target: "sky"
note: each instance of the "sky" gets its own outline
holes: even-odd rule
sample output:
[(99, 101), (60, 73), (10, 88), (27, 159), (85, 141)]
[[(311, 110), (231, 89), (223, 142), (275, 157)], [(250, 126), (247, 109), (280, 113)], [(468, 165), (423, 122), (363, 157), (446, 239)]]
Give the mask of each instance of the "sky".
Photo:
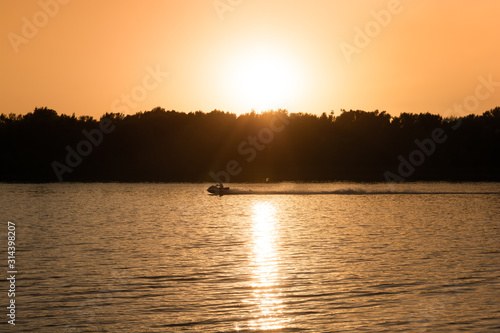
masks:
[(449, 0), (193, 0), (151, 0), (143, 1), (121, 0), (0, 0), (1, 70), (0, 113), (26, 114), (36, 107), (48, 107), (65, 114), (88, 115), (98, 118), (107, 112), (137, 113), (157, 107), (184, 112), (221, 110), (239, 114), (280, 108), (295, 112), (339, 114), (341, 109), (381, 110), (396, 115), (405, 112), (451, 115), (479, 114), (500, 105), (500, 45), (498, 41), (500, 0), (463, 1)]

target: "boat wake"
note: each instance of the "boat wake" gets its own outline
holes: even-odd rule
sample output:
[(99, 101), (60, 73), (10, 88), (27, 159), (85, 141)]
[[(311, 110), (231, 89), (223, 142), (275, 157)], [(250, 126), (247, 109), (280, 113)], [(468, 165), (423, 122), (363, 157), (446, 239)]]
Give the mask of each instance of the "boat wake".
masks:
[(383, 191), (369, 191), (358, 189), (342, 189), (330, 191), (318, 191), (296, 190), (248, 190), (230, 189), (222, 195), (500, 195), (500, 192), (441, 192), (437, 191), (433, 192), (427, 191), (393, 191), (389, 190)]

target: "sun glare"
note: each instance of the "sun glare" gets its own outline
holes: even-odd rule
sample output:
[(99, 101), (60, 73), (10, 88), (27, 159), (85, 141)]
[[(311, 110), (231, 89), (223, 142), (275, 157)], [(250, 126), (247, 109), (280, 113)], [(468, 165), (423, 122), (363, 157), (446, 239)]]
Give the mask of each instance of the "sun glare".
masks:
[(284, 328), (290, 320), (283, 315), (283, 310), (285, 306), (282, 301), (279, 287), (281, 279), (279, 275), (278, 264), (279, 259), (275, 247), (277, 228), (276, 209), (270, 202), (259, 202), (254, 205), (253, 210), (254, 251), (253, 255), (254, 267), (253, 273), (254, 277), (254, 282), (251, 286), (255, 289), (253, 294), (254, 298), (251, 302), (258, 306), (258, 310), (255, 314), (255, 319), (250, 321), (249, 325), (251, 330), (267, 330)]
[(300, 88), (304, 81), (300, 71), (299, 63), (294, 59), (294, 55), (286, 52), (280, 52), (272, 48), (263, 48), (259, 50), (248, 51), (236, 57), (232, 60), (227, 76), (228, 84), (239, 104), (243, 105), (247, 108), (259, 111), (282, 108), (286, 108), (293, 104), (296, 97), (300, 92)]

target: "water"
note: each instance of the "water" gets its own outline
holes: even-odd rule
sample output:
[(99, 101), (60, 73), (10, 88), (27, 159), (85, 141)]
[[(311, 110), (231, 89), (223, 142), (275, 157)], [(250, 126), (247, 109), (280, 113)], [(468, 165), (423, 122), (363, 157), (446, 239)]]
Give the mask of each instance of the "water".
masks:
[[(204, 184), (0, 184), (0, 219), (2, 227), (1, 248), (6, 249), (7, 220), (16, 222), (16, 325), (9, 331), (26, 332), (236, 332), (260, 331), (293, 332), (407, 332), (500, 331), (500, 187), (498, 183), (466, 183), (360, 184), (340, 183), (318, 184), (230, 184), (236, 194), (219, 197), (206, 194)], [(0, 300), (5, 313), (0, 327), (7, 328), (7, 280), (0, 282)], [(4, 259), (1, 270), (8, 271)]]

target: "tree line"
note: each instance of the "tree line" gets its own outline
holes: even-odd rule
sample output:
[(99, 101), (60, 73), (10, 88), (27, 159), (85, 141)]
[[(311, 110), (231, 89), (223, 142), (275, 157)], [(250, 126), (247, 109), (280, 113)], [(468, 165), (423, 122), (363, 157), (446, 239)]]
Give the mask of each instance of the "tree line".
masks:
[(108, 182), (212, 182), (220, 180), (224, 182), (261, 181), (328, 181), (340, 180), (361, 181), (410, 181), (415, 180), (500, 181), (500, 106), (480, 114), (446, 118), (430, 113), (415, 114), (408, 113), (392, 116), (384, 111), (341, 110), (340, 114), (289, 113), (283, 110), (238, 115), (217, 110), (207, 113), (199, 111), (189, 113), (170, 111), (157, 107), (150, 111), (127, 115), (116, 113), (106, 113), (99, 119), (87, 116), (59, 114), (54, 110), (44, 107), (24, 115), (0, 114), (0, 182), (55, 182), (59, 181)]

